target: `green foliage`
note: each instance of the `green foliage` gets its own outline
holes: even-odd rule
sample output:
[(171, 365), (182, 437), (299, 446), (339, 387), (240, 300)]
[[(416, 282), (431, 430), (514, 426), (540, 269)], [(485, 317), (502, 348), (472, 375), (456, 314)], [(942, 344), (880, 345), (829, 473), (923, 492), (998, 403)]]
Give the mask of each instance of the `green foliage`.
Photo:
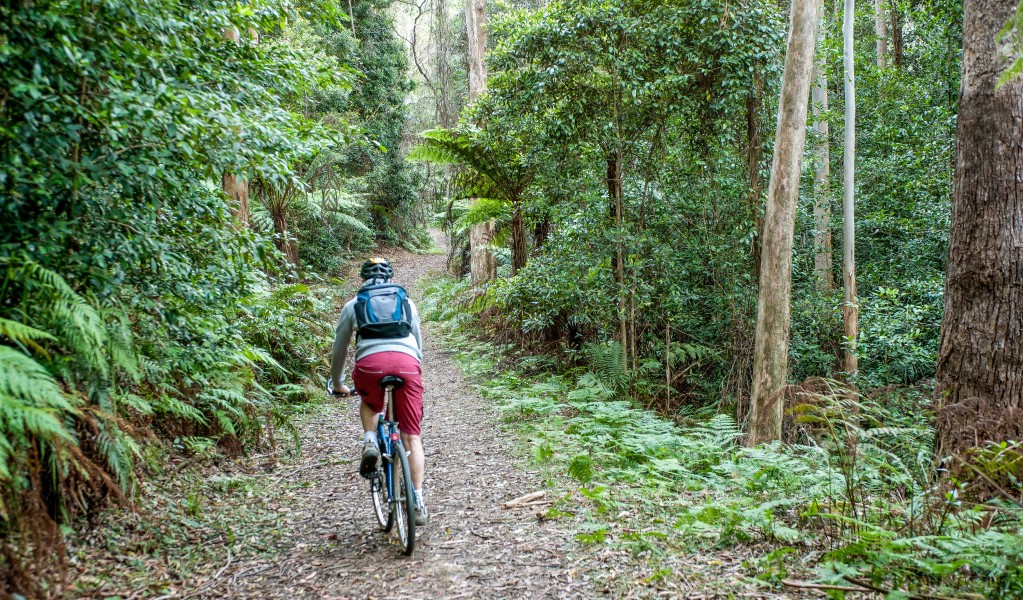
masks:
[[(302, 111), (308, 97), (343, 99), (354, 87), (357, 73), (344, 63), (350, 56), (297, 42), (303, 26), (338, 31), (339, 5), (319, 2), (304, 20), (282, 3), (150, 2), (48, 1), (0, 6), (0, 262), (0, 573), (0, 588), (24, 596), (51, 594), (49, 569), (61, 559), (60, 528), (80, 512), (96, 512), (108, 497), (133, 499), (154, 432), (178, 451), (207, 456), (275, 443), (278, 431), (297, 437), (286, 403), (307, 398), (319, 384), (315, 371), (325, 343), (331, 294), (284, 284), (268, 227), (257, 209), (251, 230), (239, 226), (221, 189), (221, 176), (230, 172), (270, 189), (296, 189), (303, 193), (290, 207), (318, 226), (310, 247), (324, 271), (338, 268), (349, 251), (367, 246), (371, 215), (355, 193), (342, 193), (341, 170), (308, 193), (308, 166), (329, 165), (338, 148), (359, 145), (344, 108), (324, 117)], [(236, 44), (225, 37), (224, 31), (260, 32), (258, 43), (244, 32)]]
[[(772, 587), (795, 571), (802, 577), (809, 568), (824, 582), (849, 586), (848, 576), (902, 594), (1014, 597), (1023, 583), (1019, 568), (1023, 518), (1019, 443), (1007, 443), (984, 448), (969, 464), (1006, 489), (1000, 499), (979, 505), (966, 502), (966, 483), (950, 489), (934, 476), (932, 421), (919, 394), (895, 389), (870, 397), (853, 395), (837, 381), (812, 381), (796, 390), (790, 415), (798, 443), (742, 447), (742, 432), (732, 416), (720, 414), (673, 423), (627, 399), (627, 392), (606, 384), (622, 373), (621, 350), (613, 344), (584, 346), (588, 367), (563, 374), (531, 374), (494, 368), (510, 362), (509, 350), (467, 338), (464, 333), (476, 324), (449, 307), (466, 284), (438, 281), (430, 286), (423, 304), (434, 307), (423, 314), (446, 333), (445, 340), (466, 369), (481, 382), (481, 394), (496, 402), (505, 420), (529, 441), (536, 464), (571, 491), (546, 518), (581, 517), (577, 540), (586, 544), (607, 544), (645, 556), (748, 544), (763, 556), (746, 562), (746, 570)], [(704, 349), (687, 349), (686, 358), (709, 356)], [(982, 477), (970, 485), (988, 485)], [(639, 530), (645, 535), (617, 533)]]
[[(532, 243), (527, 266), (491, 285), (485, 322), (500, 336), (523, 335), (538, 348), (559, 347), (574, 365), (584, 361), (583, 346), (622, 343), (629, 391), (672, 414), (711, 406), (736, 407), (741, 415), (749, 398), (756, 299), (758, 237), (784, 45), (784, 15), (776, 3), (647, 3), (565, 1), (503, 9), (491, 20), (488, 92), (465, 111), (458, 129), (428, 131), (411, 157), (464, 166), (452, 196), (484, 197), (472, 207), (451, 201), (443, 217), (457, 242), (467, 225), (494, 218), (502, 229), (510, 222), (509, 197), (514, 196)], [(914, 385), (934, 375), (946, 251), (959, 59), (961, 3), (935, 2), (925, 11), (898, 11), (903, 39), (899, 65), (878, 69), (873, 45), (858, 46), (857, 201), (857, 260), (861, 326), (859, 383), (866, 389), (895, 384)], [(806, 176), (801, 190), (794, 250), (791, 379), (837, 376), (843, 349), (840, 291), (821, 289), (816, 277), (812, 177)], [(811, 147), (828, 143), (832, 163), (830, 189), (839, 189), (841, 79), (835, 67), (841, 60), (840, 19), (823, 18), (824, 39), (819, 51), (830, 100), (831, 139), (811, 139)], [(681, 361), (680, 343), (707, 349), (703, 356)], [(836, 210), (830, 225), (836, 251), (841, 245), (841, 220)], [(867, 5), (857, 14), (857, 27), (866, 30), (874, 15)], [(509, 237), (499, 234), (492, 245), (505, 247)], [(834, 252), (832, 271), (838, 273), (838, 251)]]

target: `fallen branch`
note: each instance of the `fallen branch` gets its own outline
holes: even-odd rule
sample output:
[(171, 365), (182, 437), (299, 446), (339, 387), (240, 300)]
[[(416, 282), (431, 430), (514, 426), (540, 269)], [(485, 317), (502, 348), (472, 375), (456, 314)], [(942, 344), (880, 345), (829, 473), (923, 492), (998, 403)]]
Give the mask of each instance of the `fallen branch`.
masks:
[(534, 492), (519, 497), (506, 502), (501, 506), (505, 509), (514, 508), (539, 499), (545, 496), (545, 490), (541, 490)]
[(857, 587), (837, 585), (819, 584), (809, 582), (794, 580), (781, 580), (783, 585), (790, 587), (805, 589), (831, 590), (838, 591), (843, 591), (867, 593), (871, 593), (871, 590), (863, 588)]

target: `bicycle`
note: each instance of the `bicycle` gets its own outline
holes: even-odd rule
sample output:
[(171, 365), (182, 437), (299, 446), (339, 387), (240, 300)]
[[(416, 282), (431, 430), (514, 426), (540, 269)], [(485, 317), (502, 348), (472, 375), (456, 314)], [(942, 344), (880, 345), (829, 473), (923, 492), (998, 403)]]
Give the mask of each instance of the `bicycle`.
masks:
[(404, 380), (397, 376), (387, 375), (380, 380), (379, 385), (383, 388), (385, 397), (385, 412), (380, 415), (377, 428), (381, 459), (378, 463), (376, 471), (368, 477), (375, 515), (382, 530), (386, 533), (397, 525), (398, 534), (403, 554), (409, 556), (413, 553), (415, 544), (415, 501), (408, 455), (401, 440), (399, 424), (394, 418), (393, 401), (393, 392), (404, 385)]
[[(384, 392), (385, 412), (380, 414), (377, 425), (377, 436), (381, 458), (375, 470), (368, 477), (375, 515), (382, 530), (386, 533), (397, 525), (402, 552), (406, 556), (412, 555), (415, 544), (415, 501), (408, 455), (401, 440), (399, 422), (386, 417), (394, 415), (393, 392), (404, 385), (404, 379), (394, 375), (387, 375), (380, 379), (379, 384)], [(355, 395), (354, 389), (347, 393), (335, 392), (328, 380), (327, 394), (343, 397)]]

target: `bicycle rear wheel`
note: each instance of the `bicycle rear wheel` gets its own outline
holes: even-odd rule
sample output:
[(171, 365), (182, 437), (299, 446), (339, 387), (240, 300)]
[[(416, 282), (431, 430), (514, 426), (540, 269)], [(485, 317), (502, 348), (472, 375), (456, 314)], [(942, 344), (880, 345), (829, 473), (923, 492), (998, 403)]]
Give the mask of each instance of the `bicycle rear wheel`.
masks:
[(385, 472), (381, 466), (373, 475), (370, 480), (371, 495), (375, 514), (378, 524), (384, 531), (388, 531), (392, 527), (393, 513), (388, 502)]
[(395, 491), (395, 504), (393, 512), (398, 531), (403, 554), (407, 556), (413, 554), (415, 543), (415, 515), (414, 491), (408, 459), (403, 444), (399, 441), (393, 445), (394, 457), (398, 459), (393, 461), (393, 479)]

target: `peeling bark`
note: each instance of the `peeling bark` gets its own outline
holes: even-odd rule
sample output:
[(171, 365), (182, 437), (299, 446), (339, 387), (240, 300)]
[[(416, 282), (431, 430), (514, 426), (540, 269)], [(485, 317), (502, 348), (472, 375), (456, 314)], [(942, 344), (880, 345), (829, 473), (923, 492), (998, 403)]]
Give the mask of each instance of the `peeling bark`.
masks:
[(790, 31), (787, 45), (770, 182), (768, 188), (762, 251), (763, 255), (759, 292), (751, 406), (747, 442), (750, 446), (781, 438), (784, 405), (784, 389), (787, 382), (788, 350), (790, 319), (792, 248), (794, 234), (795, 214), (804, 146), (810, 84), (812, 73), (816, 23), (815, 2), (811, 0), (793, 0), (790, 13)]

